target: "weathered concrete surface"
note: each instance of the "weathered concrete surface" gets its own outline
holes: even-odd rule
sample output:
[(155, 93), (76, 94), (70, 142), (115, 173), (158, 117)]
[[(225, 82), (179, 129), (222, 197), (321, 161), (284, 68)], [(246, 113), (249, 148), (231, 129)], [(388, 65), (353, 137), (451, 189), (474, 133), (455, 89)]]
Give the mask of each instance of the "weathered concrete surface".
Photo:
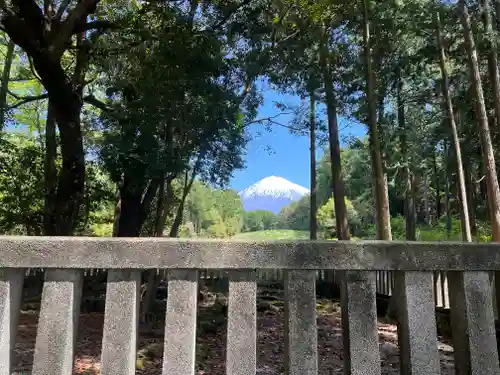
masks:
[(196, 326), (198, 286), (198, 272), (191, 270), (174, 270), (169, 272), (168, 276), (169, 280), (167, 304), (165, 327), (164, 352), (162, 375), (195, 375), (195, 369)]
[(378, 340), (376, 306), (376, 296), (375, 273), (371, 272), (347, 271), (342, 274), (341, 299), (342, 322), (344, 349), (344, 374), (349, 375), (355, 375), (359, 374), (368, 375), (381, 375), (379, 345)]
[(435, 313), (435, 306), (433, 294), (433, 274), (429, 272), (396, 272), (395, 279), (398, 307), (398, 318), (399, 322), (398, 331), (401, 361), (401, 375), (440, 374), (440, 365), (437, 347), (436, 326), (436, 320), (432, 318)]
[(285, 367), (287, 375), (317, 375), (318, 368), (317, 335), (318, 337), (316, 314), (316, 301), (315, 280), (316, 276), (314, 271), (290, 270), (285, 273), (285, 329), (284, 333), (285, 337)]
[(256, 275), (255, 271), (234, 271), (229, 274), (229, 295), (228, 308), (226, 362), (226, 375), (255, 375), (257, 359), (256, 353), (257, 331), (256, 302), (257, 290)]
[(446, 243), (392, 242), (290, 241), (256, 242), (170, 239), (156, 238), (127, 238), (41, 237), (0, 237), (0, 267), (27, 268), (107, 268), (111, 269), (150, 268), (187, 268), (268, 269), (272, 268), (289, 269), (385, 270), (500, 270), (500, 244), (490, 243)]
[(102, 354), (101, 375), (135, 375), (137, 344), (141, 272), (133, 270), (113, 270), (108, 272), (108, 277), (106, 293), (106, 301), (102, 345)]
[(0, 375), (11, 375), (12, 367), (13, 352), (17, 332), (20, 313), (20, 308), (23, 288), (24, 274), (24, 269), (4, 269), (0, 271)]
[(487, 272), (452, 272), (448, 274), (450, 290), (451, 317), (455, 364), (457, 375), (477, 374), (500, 375), (492, 299), (490, 278)]
[(78, 270), (51, 269), (45, 271), (45, 280), (43, 288), (42, 299), (34, 354), (33, 375), (66, 375), (72, 373), (80, 307), (83, 281), (83, 272)]

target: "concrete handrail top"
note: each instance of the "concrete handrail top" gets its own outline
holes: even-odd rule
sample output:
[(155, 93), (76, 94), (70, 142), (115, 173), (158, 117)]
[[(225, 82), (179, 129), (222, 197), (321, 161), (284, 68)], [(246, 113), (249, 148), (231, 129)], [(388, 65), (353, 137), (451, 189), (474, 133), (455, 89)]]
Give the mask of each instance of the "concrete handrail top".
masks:
[(418, 270), (422, 271), (445, 270), (500, 270), (500, 243), (420, 242), (348, 241), (257, 241), (155, 238), (109, 238), (87, 237), (0, 237), (0, 267), (25, 268), (107, 268), (144, 269), (149, 268), (218, 269), (311, 269), (362, 270)]

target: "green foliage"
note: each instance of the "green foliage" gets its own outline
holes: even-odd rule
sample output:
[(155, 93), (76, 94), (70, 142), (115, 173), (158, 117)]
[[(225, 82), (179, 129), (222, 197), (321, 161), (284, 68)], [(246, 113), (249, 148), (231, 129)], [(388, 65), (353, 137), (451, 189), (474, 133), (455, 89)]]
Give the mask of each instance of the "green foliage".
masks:
[[(189, 24), (185, 14), (175, 7), (150, 5), (137, 17), (133, 14), (126, 29), (102, 41), (108, 43), (129, 44), (131, 38), (139, 43), (125, 54), (101, 61), (102, 69), (110, 71), (100, 83), (107, 89), (109, 105), (116, 109), (111, 113), (103, 113), (102, 119), (106, 127), (101, 152), (105, 164), (114, 180), (118, 182), (122, 173), (130, 173), (140, 181), (164, 175), (176, 175), (189, 167), (191, 159), (199, 153), (201, 161), (208, 160), (211, 166), (207, 170), (208, 175), (218, 174), (224, 183), (233, 169), (241, 166), (240, 152), (245, 140), (238, 122), (240, 100), (236, 92), (235, 82), (231, 80), (231, 61), (225, 58), (226, 53), (222, 42), (213, 35), (200, 33), (197, 26)], [(218, 157), (221, 153), (225, 156), (224, 163)], [(218, 80), (222, 76), (227, 76), (226, 80)], [(144, 40), (142, 34), (147, 34), (148, 38)]]
[(181, 229), (181, 236), (191, 237), (196, 236), (204, 236), (216, 238), (230, 237), (241, 231), (243, 224), (243, 210), (240, 198), (236, 191), (232, 190), (220, 190), (214, 189), (209, 186), (196, 180), (187, 198), (184, 214), (184, 224)]
[(28, 134), (18, 133), (5, 134), (3, 139), (0, 139), (0, 231), (5, 234), (10, 233), (40, 235), (43, 229), (44, 186), (43, 181), (43, 153), (37, 141)]
[[(333, 196), (323, 205), (318, 209), (317, 214), (318, 228), (318, 232), (322, 238), (329, 238), (336, 237), (336, 228), (334, 207)], [(356, 233), (360, 223), (359, 219), (358, 214), (350, 200), (349, 201), (346, 197), (345, 201), (349, 223), (351, 227), (351, 232)]]
[(310, 214), (310, 203), (309, 196), (305, 196), (300, 199), (291, 203), (291, 204), (282, 208), (278, 216), (279, 218), (280, 227), (282, 228), (305, 231), (303, 230), (309, 230)]
[(243, 231), (246, 232), (260, 231), (274, 229), (278, 226), (279, 218), (272, 211), (259, 210), (244, 212), (243, 217), (244, 224), (243, 225)]
[[(432, 225), (420, 225), (417, 229), (417, 241), (462, 241), (462, 234), (461, 223), (459, 219), (455, 217), (451, 218), (451, 230), (447, 233), (446, 226), (446, 217), (442, 217), (440, 220)], [(404, 241), (406, 238), (406, 226), (404, 217), (400, 216), (391, 218), (391, 224), (393, 240), (400, 241)], [(489, 227), (489, 223), (479, 222), (477, 226), (477, 234), (474, 239), (474, 241), (483, 242), (487, 242), (491, 241), (491, 230)], [(372, 224), (364, 228), (363, 237), (367, 239), (376, 239), (376, 234), (375, 225)]]
[[(16, 132), (4, 133), (0, 143), (0, 232), (5, 233), (12, 233), (34, 235), (43, 235), (44, 199), (44, 193), (45, 189), (43, 168), (44, 162), (43, 148), (38, 139), (30, 133)], [(105, 225), (113, 221), (113, 210), (111, 200), (114, 195), (113, 187), (107, 175), (102, 172), (97, 164), (89, 162), (87, 167), (85, 205), (80, 212), (81, 217), (80, 224), (77, 229), (77, 234), (94, 235), (94, 226)], [(96, 235), (108, 234), (99, 228), (95, 228)]]
[[(280, 228), (301, 231), (308, 231), (310, 223), (310, 196), (305, 196), (302, 198), (284, 207), (278, 215), (277, 227)], [(336, 227), (333, 200), (333, 196), (317, 209), (317, 221), (319, 238), (327, 239), (335, 237)], [(358, 214), (350, 200), (345, 199), (350, 224), (354, 232), (358, 232), (359, 227), (361, 223)]]

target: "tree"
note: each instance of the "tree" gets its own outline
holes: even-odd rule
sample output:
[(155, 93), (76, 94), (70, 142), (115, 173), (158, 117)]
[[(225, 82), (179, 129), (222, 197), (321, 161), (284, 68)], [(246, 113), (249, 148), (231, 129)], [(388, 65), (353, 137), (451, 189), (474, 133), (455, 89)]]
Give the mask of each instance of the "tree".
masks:
[[(321, 1), (313, 3), (300, 2), (295, 6), (289, 4), (286, 19), (282, 22), (282, 26), (293, 31), (291, 40), (287, 40), (287, 44), (292, 44), (288, 56), (296, 59), (285, 60), (285, 72), (292, 72), (297, 69), (296, 62), (305, 61), (305, 79), (301, 76), (301, 82), (294, 81), (299, 87), (306, 88), (315, 82), (319, 88), (323, 86), (327, 111), (329, 148), (331, 161), (332, 184), (335, 200), (335, 209), (339, 239), (348, 240), (349, 236), (347, 217), (347, 212), (344, 201), (345, 193), (341, 167), (339, 134), (337, 114), (337, 102), (332, 73), (332, 67), (334, 63), (333, 54), (331, 49), (334, 44), (333, 37), (336, 24), (334, 22), (338, 8), (325, 1)], [(315, 66), (319, 74), (315, 73)], [(288, 77), (292, 75), (284, 73)], [(296, 46), (300, 48), (292, 48)]]
[(493, 241), (500, 241), (500, 193), (493, 150), (485, 104), (481, 75), (480, 73), (476, 48), (471, 26), (469, 12), (464, 0), (460, 0), (459, 3), (463, 32), (467, 51), (472, 90), (475, 98), (475, 109), (479, 135), (483, 152), (483, 160), (486, 170), (486, 180), (488, 191), (489, 206), (492, 229)]
[(32, 235), (41, 235), (43, 226), (43, 186), (42, 151), (34, 138), (24, 134), (19, 133), (6, 135), (0, 145), (1, 170), (0, 179), (0, 199), (1, 203), (0, 226), (3, 233), (12, 233)]
[(389, 200), (387, 189), (387, 177), (383, 169), (383, 164), (380, 144), (377, 125), (377, 119), (375, 93), (375, 86), (374, 73), (372, 67), (372, 62), (370, 32), (370, 0), (363, 0), (363, 6), (364, 22), (363, 33), (364, 53), (366, 69), (366, 97), (368, 112), (368, 123), (371, 157), (372, 163), (373, 185), (375, 200), (376, 221), (377, 229), (377, 239), (384, 240), (392, 240), (390, 223)]
[[(216, 35), (200, 32), (179, 8), (150, 5), (132, 25), (140, 41), (142, 31), (155, 35), (129, 52), (126, 56), (120, 56), (120, 64), (103, 60), (102, 65), (112, 71), (102, 83), (108, 87), (108, 106), (115, 110), (103, 113), (101, 120), (106, 124), (105, 140), (101, 153), (107, 167), (116, 182), (120, 184), (121, 209), (118, 232), (118, 236), (137, 236), (141, 230), (161, 181), (165, 179), (169, 181), (183, 174), (198, 155), (207, 155), (217, 148), (231, 148), (231, 152), (238, 154), (243, 144), (243, 128), (240, 124), (240, 97), (237, 92), (241, 80), (233, 75), (233, 60), (225, 59), (224, 44)], [(118, 39), (104, 40), (108, 43), (127, 41), (132, 31), (128, 30)], [(227, 169), (235, 168), (239, 160), (226, 158)], [(220, 139), (229, 139), (232, 144), (221, 146)], [(171, 44), (157, 43), (157, 40), (170, 40)], [(225, 76), (226, 80), (218, 80), (219, 76)]]
[(486, 40), (486, 46), (488, 65), (489, 77), (491, 84), (491, 89), (493, 96), (493, 102), (497, 127), (500, 126), (500, 76), (498, 68), (497, 43), (493, 34), (492, 17), (492, 11), (490, 8), (490, 0), (482, 0), (481, 4), (483, 16), (484, 28), (484, 36)]
[(2, 74), (2, 78), (0, 90), (0, 130), (4, 128), (5, 124), (5, 117), (7, 110), (7, 97), (12, 63), (14, 59), (14, 55), (15, 43), (11, 40), (9, 40)]
[[(330, 198), (324, 205), (319, 208), (318, 213), (318, 220), (320, 233), (322, 238), (329, 239), (327, 238), (337, 237), (338, 232), (335, 225), (336, 225), (335, 213), (333, 209), (333, 198)], [(359, 223), (358, 220), (357, 213), (354, 208), (352, 203), (346, 198), (345, 203), (349, 213), (351, 229), (355, 229), (356, 225)]]
[(317, 219), (316, 215), (317, 213), (316, 170), (316, 119), (315, 98), (315, 94), (313, 89), (309, 96), (310, 98), (310, 142), (310, 215), (309, 213), (310, 219), (309, 229), (310, 233), (310, 240), (317, 240)]
[(243, 231), (248, 232), (265, 230), (276, 229), (278, 226), (278, 216), (271, 211), (259, 210), (243, 212)]
[(440, 15), (437, 11), (436, 24), (437, 41), (440, 54), (440, 66), (442, 77), (442, 89), (444, 100), (444, 104), (452, 133), (457, 163), (457, 169), (461, 204), (464, 233), (464, 240), (468, 242), (472, 242), (472, 238), (470, 228), (468, 206), (468, 199), (466, 189), (460, 143), (458, 135), (452, 101), (450, 94), (448, 73), (446, 66), (446, 57), (441, 29)]
[[(26, 52), (42, 82), (53, 106), (54, 116), (59, 129), (61, 141), (62, 165), (58, 181), (54, 216), (57, 220), (56, 233), (49, 234), (70, 235), (77, 225), (76, 220), (84, 198), (85, 166), (80, 115), (83, 104), (83, 90), (85, 83), (85, 69), (88, 63), (87, 59), (88, 43), (96, 36), (112, 25), (102, 20), (87, 22), (88, 16), (96, 14), (99, 0), (63, 1), (57, 10), (52, 2), (45, 2), (43, 9), (33, 0), (19, 2), (4, 3), (1, 8), (2, 13), (1, 24), (12, 41)], [(75, 70), (71, 73), (66, 72), (62, 63), (63, 57), (75, 40), (79, 50), (76, 59)], [(85, 33), (93, 34), (87, 38)]]
[(326, 29), (320, 47), (320, 64), (324, 82), (325, 89), (328, 123), (329, 145), (331, 165), (333, 191), (335, 211), (337, 234), (339, 240), (349, 240), (349, 234), (347, 216), (347, 209), (345, 205), (345, 196), (344, 183), (342, 175), (339, 134), (337, 115), (337, 107), (332, 76), (328, 59), (329, 53), (328, 46), (329, 38)]

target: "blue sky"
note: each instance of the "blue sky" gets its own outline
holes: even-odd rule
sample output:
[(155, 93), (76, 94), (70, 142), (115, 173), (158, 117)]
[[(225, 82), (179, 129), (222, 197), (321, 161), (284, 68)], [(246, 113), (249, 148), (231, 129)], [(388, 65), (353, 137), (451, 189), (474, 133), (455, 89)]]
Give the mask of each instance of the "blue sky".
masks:
[[(262, 125), (250, 125), (249, 132), (252, 139), (248, 145), (245, 159), (247, 168), (235, 172), (230, 184), (233, 189), (239, 191), (247, 187), (265, 177), (272, 175), (280, 176), (305, 187), (309, 188), (310, 165), (309, 160), (309, 140), (307, 136), (298, 136), (290, 133), (288, 129), (274, 125), (271, 132), (266, 131)], [(264, 104), (259, 111), (258, 118), (264, 118), (278, 114), (279, 110), (275, 107), (274, 102), (278, 101), (296, 105), (300, 103), (300, 98), (282, 95), (272, 90), (266, 90), (264, 94)], [(366, 126), (339, 117), (339, 124), (341, 139), (347, 136), (356, 136), (363, 137), (366, 133)], [(279, 122), (285, 124), (291, 121), (292, 116), (288, 115), (278, 117)], [(317, 159), (323, 154), (323, 150), (318, 146)], [(321, 117), (324, 117), (322, 108), (318, 108)]]

